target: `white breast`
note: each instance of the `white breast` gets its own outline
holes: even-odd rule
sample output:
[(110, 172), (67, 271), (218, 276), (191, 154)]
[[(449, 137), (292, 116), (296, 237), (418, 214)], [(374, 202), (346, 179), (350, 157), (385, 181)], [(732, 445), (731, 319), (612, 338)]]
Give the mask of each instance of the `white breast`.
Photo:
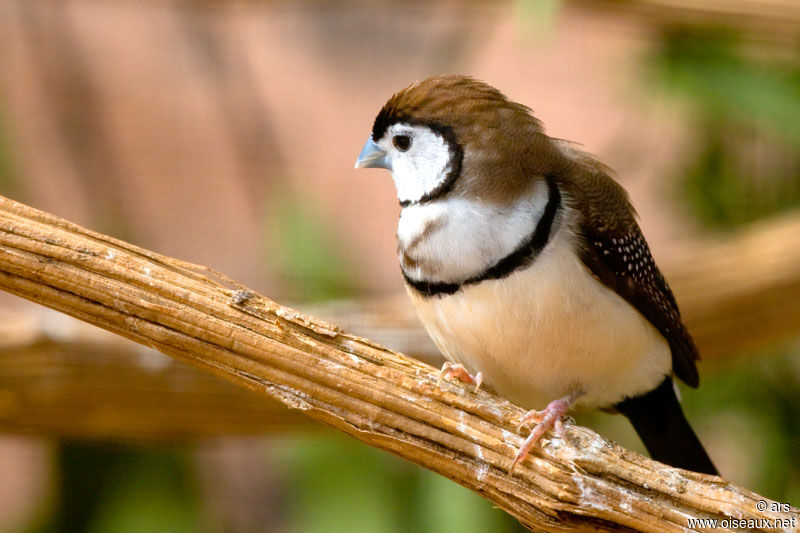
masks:
[(532, 265), (505, 278), (464, 286), (455, 294), (442, 297), (423, 297), (410, 288), (409, 293), (425, 326), (436, 344), (448, 359), (463, 364), (472, 372), (482, 371), (487, 381), (502, 395), (526, 408), (541, 408), (550, 401), (579, 390), (585, 392), (578, 405), (597, 407), (610, 406), (626, 397), (651, 390), (671, 371), (671, 357), (667, 342), (653, 326), (628, 303), (593, 277), (574, 252), (575, 243), (566, 227), (561, 227)]
[(401, 262), (407, 275), (414, 279), (432, 282), (452, 282), (467, 279), (480, 273), (499, 259), (509, 254), (526, 238), (532, 233), (547, 204), (548, 195), (547, 184), (543, 179), (532, 183), (529, 192), (513, 204), (504, 206), (484, 204), (474, 200), (452, 197), (424, 204), (410, 205), (402, 210), (398, 226), (398, 247)]

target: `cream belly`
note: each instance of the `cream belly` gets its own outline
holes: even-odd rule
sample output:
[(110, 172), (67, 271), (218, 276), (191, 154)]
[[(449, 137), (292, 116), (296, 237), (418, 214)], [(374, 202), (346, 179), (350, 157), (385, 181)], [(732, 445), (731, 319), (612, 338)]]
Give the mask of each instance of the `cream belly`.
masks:
[(627, 397), (652, 390), (671, 370), (671, 355), (667, 342), (655, 328), (627, 302), (592, 276), (573, 251), (574, 243), (560, 231), (530, 266), (514, 272), (506, 278), (464, 286), (456, 294), (439, 297), (423, 297), (409, 287), (408, 291), (421, 319), (435, 343), (449, 360), (465, 365), (471, 373), (483, 372), (486, 381), (501, 395), (526, 408), (542, 408), (549, 402), (575, 392), (584, 394), (574, 405), (588, 407), (607, 407)]

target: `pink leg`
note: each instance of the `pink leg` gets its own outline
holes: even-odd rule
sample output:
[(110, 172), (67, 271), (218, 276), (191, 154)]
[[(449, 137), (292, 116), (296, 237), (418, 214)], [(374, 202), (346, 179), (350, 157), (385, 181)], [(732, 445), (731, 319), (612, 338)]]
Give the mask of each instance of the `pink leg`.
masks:
[(449, 362), (445, 362), (441, 370), (439, 380), (440, 384), (442, 380), (450, 377), (454, 377), (460, 381), (468, 384), (475, 385), (474, 392), (477, 392), (481, 385), (484, 377), (480, 371), (474, 377), (469, 373), (463, 365)]
[(562, 419), (572, 404), (581, 394), (573, 394), (566, 397), (550, 402), (543, 411), (531, 410), (523, 416), (517, 429), (518, 431), (526, 424), (532, 422), (538, 423), (523, 443), (518, 451), (514, 460), (509, 470), (509, 476), (511, 475), (516, 465), (527, 457), (529, 453), (545, 433), (548, 429), (554, 429), (559, 435), (563, 435), (563, 428)]

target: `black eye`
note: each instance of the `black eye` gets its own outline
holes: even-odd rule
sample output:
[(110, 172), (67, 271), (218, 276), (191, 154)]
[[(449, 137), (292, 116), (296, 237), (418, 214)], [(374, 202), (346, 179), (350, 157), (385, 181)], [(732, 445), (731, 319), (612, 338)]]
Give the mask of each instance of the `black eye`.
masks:
[(404, 135), (395, 135), (393, 138), (393, 143), (396, 148), (402, 152), (406, 151), (410, 148), (412, 141), (410, 136)]

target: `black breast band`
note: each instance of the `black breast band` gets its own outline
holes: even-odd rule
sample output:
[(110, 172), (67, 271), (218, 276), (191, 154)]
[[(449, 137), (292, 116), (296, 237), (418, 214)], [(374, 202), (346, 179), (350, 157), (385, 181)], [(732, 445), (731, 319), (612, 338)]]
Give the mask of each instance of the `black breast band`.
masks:
[(553, 179), (547, 178), (548, 192), (548, 200), (543, 213), (532, 233), (520, 243), (516, 249), (478, 274), (459, 282), (432, 282), (411, 279), (403, 270), (404, 281), (416, 291), (425, 296), (442, 296), (456, 293), (462, 286), (480, 283), (485, 280), (498, 279), (506, 277), (516, 270), (530, 265), (548, 242), (555, 216), (561, 205), (561, 195)]

